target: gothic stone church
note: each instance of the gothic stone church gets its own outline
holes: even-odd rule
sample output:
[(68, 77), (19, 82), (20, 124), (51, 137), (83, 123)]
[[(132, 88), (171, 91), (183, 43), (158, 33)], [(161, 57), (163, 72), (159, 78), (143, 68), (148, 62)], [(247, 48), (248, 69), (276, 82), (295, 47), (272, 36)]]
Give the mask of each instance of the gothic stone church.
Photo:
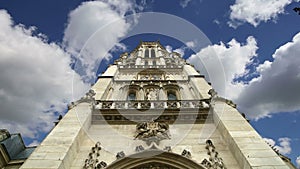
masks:
[(240, 114), (231, 101), (219, 96), (193, 66), (189, 64), (177, 53), (170, 53), (158, 42), (142, 42), (130, 53), (125, 53), (101, 75), (88, 93), (79, 100), (70, 104), (66, 114), (38, 147), (33, 152), (21, 167), (23, 169), (37, 168), (42, 169), (92, 169), (96, 168), (117, 169), (246, 169), (288, 169), (293, 167), (286, 158), (273, 150), (251, 126), (245, 118)]

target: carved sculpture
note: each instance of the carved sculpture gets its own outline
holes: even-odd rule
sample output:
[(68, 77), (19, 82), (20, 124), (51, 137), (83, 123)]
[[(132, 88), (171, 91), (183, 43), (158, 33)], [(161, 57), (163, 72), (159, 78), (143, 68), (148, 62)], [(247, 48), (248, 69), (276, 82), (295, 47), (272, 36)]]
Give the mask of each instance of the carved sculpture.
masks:
[(138, 152), (144, 151), (146, 149), (141, 145), (140, 145), (136, 147), (135, 151)]
[(147, 96), (147, 100), (157, 100), (158, 94), (156, 93), (158, 93), (156, 89), (150, 88), (148, 91)]
[(117, 160), (118, 159), (125, 157), (125, 153), (122, 151), (120, 152), (118, 152), (116, 156)]
[(169, 125), (168, 124), (163, 122), (158, 122), (152, 121), (150, 122), (142, 122), (137, 124), (136, 129), (136, 134), (134, 139), (139, 139), (145, 141), (148, 145), (152, 142), (159, 143), (159, 141), (166, 139), (170, 139), (169, 129)]
[(100, 155), (101, 146), (100, 142), (98, 142), (95, 144), (96, 145), (92, 147), (87, 159), (85, 161), (85, 165), (84, 163), (83, 169), (101, 169), (106, 167), (107, 165), (104, 161), (100, 161), (99, 159)]
[(172, 150), (171, 146), (164, 146), (166, 147), (162, 150), (169, 152), (172, 152)]
[(4, 140), (9, 137), (10, 137), (10, 134), (8, 130), (4, 129), (0, 129), (0, 141)]
[(61, 121), (62, 117), (62, 115), (58, 115), (60, 116), (56, 119), (58, 120), (54, 122), (55, 126)]
[(70, 102), (72, 103), (68, 104), (68, 108), (69, 110), (73, 108), (79, 104), (83, 102), (92, 103), (90, 104), (95, 105), (95, 99), (94, 97), (96, 94), (94, 90), (90, 89), (85, 95), (86, 96), (84, 96), (80, 99), (74, 102)]
[(212, 99), (213, 98), (217, 96), (217, 92), (213, 89), (210, 89), (208, 93), (210, 96), (211, 94)]
[(218, 153), (215, 149), (215, 147), (212, 142), (211, 140), (207, 140), (206, 143), (207, 154), (210, 156), (209, 159), (210, 160), (205, 159), (200, 163), (209, 169), (226, 169), (225, 164), (224, 166), (223, 159), (219, 157), (218, 158)]
[(190, 151), (189, 151), (185, 149), (184, 149), (181, 155), (187, 158), (191, 158), (191, 154)]
[(233, 101), (226, 99), (225, 103), (226, 101), (226, 105), (227, 104), (232, 107), (235, 108), (237, 107), (235, 103)]

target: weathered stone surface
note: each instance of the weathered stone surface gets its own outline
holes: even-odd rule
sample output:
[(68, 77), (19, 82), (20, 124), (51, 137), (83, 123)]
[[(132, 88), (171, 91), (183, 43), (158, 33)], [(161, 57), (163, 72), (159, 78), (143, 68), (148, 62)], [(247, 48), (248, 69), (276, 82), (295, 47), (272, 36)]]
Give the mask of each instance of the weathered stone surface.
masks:
[(269, 168), (285, 166), (285, 164), (282, 160), (263, 140), (256, 131), (255, 131), (241, 114), (235, 109), (223, 102), (216, 102), (214, 105), (214, 120), (217, 127), (220, 132), (225, 139), (226, 143), (236, 159), (239, 163), (240, 167), (245, 168), (264, 167)]
[[(85, 164), (97, 164), (102, 162), (109, 165), (116, 162), (118, 152), (124, 152), (117, 160), (121, 160), (131, 155), (151, 150), (159, 150), (168, 151), (168, 155), (174, 153), (178, 159), (188, 159), (199, 164), (204, 161), (205, 164), (218, 162), (228, 169), (283, 169), (288, 168), (276, 153), (264, 142), (260, 136), (237, 110), (231, 101), (220, 97), (205, 80), (203, 76), (190, 65), (185, 62), (176, 52), (169, 53), (157, 42), (142, 42), (131, 54), (125, 53), (99, 77), (92, 89), (85, 98), (70, 107), (69, 111), (23, 165), (21, 169), (38, 168), (83, 169)], [(136, 123), (144, 122), (150, 125), (150, 120), (154, 126), (137, 127)], [(156, 142), (151, 137), (159, 135), (166, 136)], [(101, 142), (101, 151), (93, 149), (97, 142)], [(155, 126), (161, 122), (168, 122), (168, 127)], [(145, 141), (145, 132), (149, 138), (149, 142)], [(161, 116), (164, 112), (169, 115)], [(85, 161), (93, 159), (99, 161)]]

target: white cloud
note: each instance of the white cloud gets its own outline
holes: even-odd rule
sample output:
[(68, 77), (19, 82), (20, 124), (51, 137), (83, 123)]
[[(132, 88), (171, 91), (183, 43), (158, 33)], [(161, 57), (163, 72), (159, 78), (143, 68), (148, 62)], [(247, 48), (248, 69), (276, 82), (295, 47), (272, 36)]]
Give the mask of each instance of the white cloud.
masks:
[(286, 137), (282, 137), (284, 138), (279, 138), (278, 141), (279, 145), (276, 145), (275, 141), (272, 139), (267, 138), (263, 138), (268, 144), (276, 150), (278, 150), (280, 154), (287, 155), (291, 153), (292, 149), (291, 148), (291, 144), (290, 146), (291, 139)]
[(188, 41), (190, 42), (186, 42), (185, 45), (189, 48), (194, 48), (196, 46), (196, 42), (194, 41)]
[(168, 45), (165, 46), (166, 50), (170, 53), (174, 51), (173, 50), (172, 46)]
[(173, 49), (173, 47), (169, 45), (167, 45), (165, 46), (166, 50), (170, 53), (172, 52), (176, 52), (180, 54), (182, 58), (183, 57), (184, 57), (186, 49), (187, 50), (193, 48), (197, 45), (197, 42), (195, 41), (189, 41), (184, 43), (186, 44), (176, 49)]
[[(300, 61), (299, 55), (300, 51), (300, 32), (294, 36), (293, 40), (278, 48), (273, 55), (274, 61), (266, 61), (262, 64), (256, 66), (256, 73), (258, 77), (254, 78), (247, 83), (239, 82), (232, 83), (236, 77), (250, 75), (248, 70), (246, 68), (248, 64), (253, 64), (253, 60), (252, 58), (256, 56), (256, 51), (258, 47), (254, 38), (249, 36), (246, 44), (242, 44), (233, 39), (226, 45), (222, 42), (219, 44), (212, 45), (205, 48), (196, 54), (191, 56), (188, 60), (192, 64), (205, 75), (208, 76), (210, 72), (207, 74), (201, 70), (201, 67), (215, 67), (217, 66), (216, 62), (207, 62), (214, 57), (218, 57), (224, 68), (225, 78), (225, 82), (218, 81), (215, 84), (225, 83), (225, 89), (223, 93), (221, 89), (222, 86), (214, 85), (212, 82), (214, 88), (218, 91), (220, 95), (233, 100), (238, 105), (238, 109), (252, 119), (257, 119), (269, 116), (273, 113), (286, 112), (294, 112), (300, 110), (300, 96), (295, 93), (296, 91), (300, 91), (300, 69), (299, 65)], [(214, 74), (214, 78), (219, 80), (222, 76), (222, 73)], [(202, 64), (206, 62), (210, 64)]]
[(192, 0), (182, 0), (180, 1), (180, 5), (182, 8), (186, 8), (188, 5)]
[(222, 24), (221, 23), (218, 19), (214, 19), (213, 22), (214, 23), (218, 25)]
[(166, 49), (169, 53), (176, 52), (180, 54), (182, 58), (184, 55), (184, 53), (186, 49), (186, 47), (176, 48), (178, 49), (173, 49), (173, 47), (169, 45), (166, 45), (165, 47)]
[[(46, 36), (41, 34), (35, 35), (35, 27), (26, 28), (21, 25), (14, 25), (10, 15), (4, 10), (0, 11), (0, 80), (0, 105), (1, 109), (0, 120), (1, 127), (9, 129), (12, 132), (20, 132), (23, 136), (31, 138), (35, 140), (39, 139), (39, 133), (43, 133), (47, 132), (51, 129), (56, 118), (54, 114), (58, 112), (61, 113), (66, 109), (66, 105), (72, 98), (77, 99), (89, 88), (89, 85), (83, 83), (82, 78), (90, 77), (94, 76), (100, 59), (109, 57), (108, 50), (125, 47), (118, 43), (119, 38), (125, 35), (130, 25), (134, 21), (128, 20), (123, 16), (128, 12), (134, 13), (135, 6), (128, 1), (104, 0), (102, 1), (91, 1), (83, 3), (69, 14), (69, 18), (64, 35), (63, 43), (66, 53), (61, 47), (54, 43), (47, 43)], [(69, 66), (75, 63), (73, 59), (79, 59), (75, 67), (76, 72)], [(91, 43), (85, 44), (92, 36), (93, 38)], [(80, 50), (84, 47), (84, 52)], [(77, 73), (84, 76), (79, 76)]]
[(258, 118), (268, 116), (272, 113), (285, 112), (292, 112), (300, 110), (300, 96), (294, 92), (300, 91), (300, 66), (299, 68), (300, 59), (299, 55), (300, 51), (300, 33), (296, 34), (292, 41), (287, 43), (276, 50), (277, 51), (273, 54), (274, 62), (266, 61), (257, 67), (257, 70), (260, 76), (256, 80), (249, 83), (249, 85), (245, 86), (243, 90), (236, 100), (236, 102), (241, 110), (246, 113), (249, 117), (254, 118)]
[(259, 65), (256, 67), (256, 71), (260, 73), (266, 70), (267, 68), (268, 70), (271, 66), (272, 62), (268, 61), (263, 62), (265, 63)]
[(262, 139), (272, 147), (275, 146), (275, 141), (272, 139), (268, 138), (264, 138)]
[(95, 78), (95, 73), (97, 70), (99, 63), (102, 59), (106, 59), (110, 56), (107, 52), (111, 49), (116, 45), (120, 46), (119, 39), (125, 35), (133, 21), (127, 20), (124, 16), (127, 11), (130, 11), (134, 13), (134, 5), (127, 1), (122, 1), (110, 0), (108, 1), (92, 1), (84, 2), (74, 10), (70, 12), (67, 27), (64, 33), (64, 37), (63, 41), (66, 47), (66, 50), (79, 60), (75, 68), (77, 72), (89, 80)]
[(300, 157), (299, 155), (296, 159), (297, 168), (300, 169)]
[(278, 139), (279, 143), (279, 146), (275, 146), (276, 149), (279, 150), (280, 153), (284, 155), (290, 154), (292, 150), (290, 145), (291, 139), (286, 137), (284, 138), (280, 138)]
[[(221, 88), (215, 87), (221, 96), (225, 96), (233, 99), (237, 97), (239, 93), (242, 88), (243, 84), (238, 83), (234, 83), (233, 80), (238, 77), (247, 73), (246, 65), (252, 63), (252, 58), (257, 56), (255, 51), (258, 49), (256, 41), (254, 37), (250, 36), (247, 40), (245, 44), (240, 43), (233, 39), (225, 45), (222, 41), (218, 44), (212, 45), (202, 49), (201, 51), (196, 54), (191, 56), (187, 61), (194, 64), (197, 69), (201, 71), (201, 66), (200, 62), (209, 63), (204, 67), (210, 67), (214, 68), (219, 65), (215, 62), (208, 62), (212, 57), (216, 57), (221, 63), (223, 65), (225, 77), (225, 82), (219, 82), (221, 83), (225, 83), (225, 91), (222, 92)], [(224, 75), (218, 74), (213, 74), (216, 76), (222, 76)], [(217, 77), (213, 77), (216, 79), (222, 79)], [(205, 76), (207, 77), (210, 75), (208, 74)]]
[(48, 132), (52, 127), (56, 117), (53, 112), (61, 112), (66, 109), (66, 103), (72, 99), (72, 84), (75, 89), (81, 89), (76, 93), (81, 94), (87, 86), (82, 83), (81, 79), (70, 67), (71, 61), (70, 56), (63, 51), (56, 43), (49, 43), (44, 39), (45, 35), (39, 36), (34, 35), (35, 27), (26, 28), (22, 25), (14, 25), (10, 16), (5, 10), (0, 10), (0, 80), (0, 105), (1, 109), (0, 118), (0, 123), (2, 128), (6, 128), (13, 132), (21, 132), (24, 136), (32, 138), (37, 138), (39, 132)]
[(294, 1), (292, 0), (236, 0), (234, 4), (230, 6), (231, 11), (230, 12), (230, 16), (231, 22), (230, 20), (229, 25), (232, 27), (236, 27), (242, 24), (243, 23), (247, 22), (251, 24), (256, 27), (257, 26), (262, 22), (266, 22), (270, 20), (276, 21), (275, 20), (277, 19), (278, 15), (284, 13), (284, 8), (288, 5)]
[(180, 54), (182, 58), (184, 55), (185, 50), (182, 48), (178, 48), (172, 51), (175, 52), (176, 52)]

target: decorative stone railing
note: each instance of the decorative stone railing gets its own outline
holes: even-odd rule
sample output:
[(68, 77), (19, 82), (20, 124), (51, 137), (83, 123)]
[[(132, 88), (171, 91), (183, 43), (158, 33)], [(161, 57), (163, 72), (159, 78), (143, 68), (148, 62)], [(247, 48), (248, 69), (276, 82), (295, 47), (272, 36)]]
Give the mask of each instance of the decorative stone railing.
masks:
[(209, 105), (210, 99), (204, 99), (202, 100), (177, 100), (173, 101), (167, 100), (155, 101), (149, 100), (127, 101), (97, 101), (93, 108), (92, 119), (92, 124), (106, 124), (106, 122), (113, 124), (136, 124), (136, 122), (139, 122), (155, 120), (159, 122), (166, 122), (170, 124), (174, 123), (176, 120), (176, 123), (192, 123), (190, 122), (202, 123), (207, 120), (211, 120), (212, 118), (211, 114), (209, 114), (210, 107)]
[(184, 66), (180, 65), (119, 65), (119, 68), (137, 68), (141, 69), (146, 68), (156, 68), (160, 69), (173, 68), (181, 68)]
[(183, 109), (190, 108), (194, 109), (209, 108), (209, 99), (204, 99), (200, 100), (177, 100), (173, 101), (169, 100), (163, 100), (159, 101), (153, 100), (146, 100), (126, 101), (96, 101), (95, 109), (105, 110), (114, 109)]

